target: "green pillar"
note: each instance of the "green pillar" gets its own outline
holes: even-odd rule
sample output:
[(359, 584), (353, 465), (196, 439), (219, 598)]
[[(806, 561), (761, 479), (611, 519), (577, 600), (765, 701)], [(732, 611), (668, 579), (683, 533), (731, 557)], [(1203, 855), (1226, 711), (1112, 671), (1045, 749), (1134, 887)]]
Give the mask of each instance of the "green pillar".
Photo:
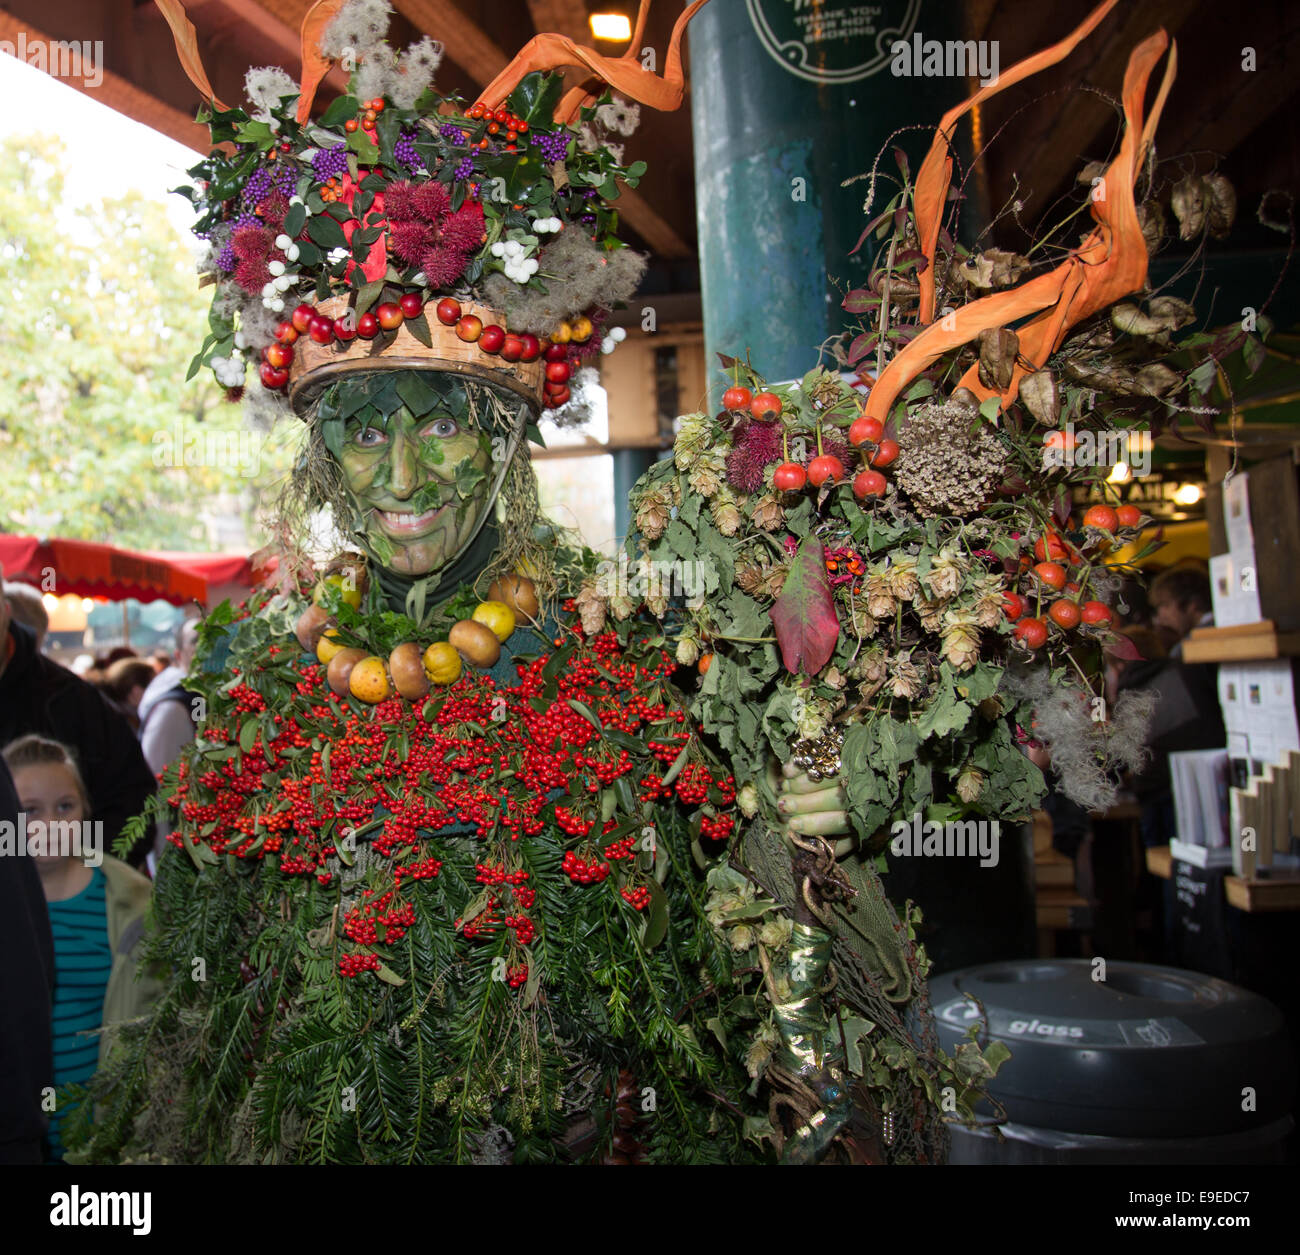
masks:
[[(755, 367), (773, 381), (800, 376), (812, 365), (818, 344), (850, 324), (840, 305), (842, 291), (865, 282), (870, 261), (866, 249), (849, 258), (864, 226), (865, 179), (841, 188), (843, 180), (869, 171), (878, 151), (898, 127), (936, 123), (944, 110), (967, 94), (966, 74), (928, 73), (901, 76), (892, 70), (907, 68), (891, 53), (895, 43), (957, 40), (961, 6), (928, 0), (713, 0), (693, 18), (690, 26), (691, 86), (699, 244), (706, 342), (712, 384), (718, 381), (715, 352), (750, 356)], [(899, 137), (917, 167), (930, 135), (912, 130)], [(881, 180), (876, 204), (886, 203), (897, 185)], [(888, 177), (898, 173), (888, 147), (879, 168)], [(943, 70), (958, 66), (950, 55)]]
[(614, 480), (615, 535), (621, 545), (631, 525), (630, 494), (638, 479), (651, 467), (657, 456), (656, 449), (630, 448), (613, 450), (612, 457)]

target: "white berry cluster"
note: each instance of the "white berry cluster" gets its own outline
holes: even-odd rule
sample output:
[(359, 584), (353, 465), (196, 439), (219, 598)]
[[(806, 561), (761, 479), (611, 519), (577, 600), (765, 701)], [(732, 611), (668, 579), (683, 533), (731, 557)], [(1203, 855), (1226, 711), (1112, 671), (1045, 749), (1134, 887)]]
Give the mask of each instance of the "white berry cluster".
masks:
[(527, 283), (539, 267), (538, 259), (526, 255), (525, 245), (518, 240), (496, 241), (491, 247), (491, 255), (503, 259), (503, 268), (506, 276), (516, 283), (522, 285)]
[(243, 385), (245, 376), (246, 364), (244, 357), (237, 352), (228, 358), (222, 357), (216, 357), (211, 360), (210, 364), (218, 383), (225, 388), (237, 388)]
[[(295, 284), (295, 277), (286, 273), (286, 264), (277, 259), (268, 262), (268, 269), (273, 277), (263, 288), (261, 293), (263, 307), (274, 313), (281, 313), (285, 307), (283, 294)], [(281, 233), (275, 239), (275, 247), (283, 252), (286, 257), (291, 263), (299, 258), (299, 246), (291, 240), (287, 234)], [(294, 197), (291, 204), (296, 201), (301, 203), (300, 198)]]
[(601, 351), (603, 355), (609, 355), (616, 349), (617, 345), (626, 338), (626, 330), (618, 325), (610, 328), (608, 332), (603, 338), (601, 344)]
[(539, 235), (550, 233), (558, 233), (562, 228), (563, 224), (558, 217), (552, 216), (534, 220), (532, 226), (534, 233)]

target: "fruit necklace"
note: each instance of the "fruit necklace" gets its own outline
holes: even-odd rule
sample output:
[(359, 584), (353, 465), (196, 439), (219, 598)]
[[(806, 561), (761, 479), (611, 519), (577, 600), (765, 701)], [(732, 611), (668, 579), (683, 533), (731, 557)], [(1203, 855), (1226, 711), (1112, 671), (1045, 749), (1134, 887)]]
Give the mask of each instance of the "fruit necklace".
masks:
[(329, 587), (336, 587), (345, 603), (359, 610), (364, 590), (339, 575), (328, 575), (317, 585), (313, 602), (296, 621), (295, 634), (301, 646), (326, 667), (326, 683), (338, 697), (351, 696), (371, 706), (397, 695), (413, 701), (425, 698), (432, 687), (447, 688), (460, 678), (466, 665), (485, 672), (498, 662), (503, 648), (521, 621), (536, 623), (539, 606), (535, 583), (526, 576), (514, 573), (497, 578), (488, 589), (488, 599), (477, 604), (470, 617), (454, 622), (445, 640), (426, 644), (412, 640), (396, 644), (386, 659), (361, 648), (345, 645), (332, 617), (321, 603)]

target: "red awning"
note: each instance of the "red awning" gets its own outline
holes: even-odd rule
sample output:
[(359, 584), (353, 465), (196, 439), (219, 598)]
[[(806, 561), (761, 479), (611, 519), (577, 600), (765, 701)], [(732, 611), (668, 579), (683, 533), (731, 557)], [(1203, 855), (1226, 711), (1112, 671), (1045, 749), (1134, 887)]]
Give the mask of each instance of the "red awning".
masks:
[[(194, 601), (207, 604), (210, 590), (232, 582), (252, 587), (252, 574), (248, 558), (233, 555), (162, 552), (139, 552), (89, 542), (60, 539), (42, 541), (32, 537), (0, 535), (0, 565), (6, 579), (26, 581), (59, 595), (69, 594), (117, 600), (132, 598), (142, 601), (164, 600), (178, 606)], [(49, 573), (53, 574), (53, 588), (47, 587)]]

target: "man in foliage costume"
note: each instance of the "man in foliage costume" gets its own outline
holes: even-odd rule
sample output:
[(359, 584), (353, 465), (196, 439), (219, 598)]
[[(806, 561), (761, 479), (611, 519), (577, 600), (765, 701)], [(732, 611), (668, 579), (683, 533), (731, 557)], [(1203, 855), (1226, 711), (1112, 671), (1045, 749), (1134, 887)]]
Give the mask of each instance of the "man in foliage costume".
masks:
[[(956, 366), (974, 334), (954, 337), (900, 382), (884, 373), (860, 416), (861, 400), (836, 376), (812, 371), (801, 388), (769, 392), (747, 366), (720, 415), (685, 419), (673, 462), (660, 463), (638, 488), (625, 582), (540, 519), (526, 445), (544, 405), (560, 421), (580, 415), (584, 362), (616, 345), (601, 329), (640, 268), (614, 237), (617, 180), (635, 180), (599, 136), (631, 109), (580, 89), (561, 98), (547, 69), (583, 65), (631, 98), (673, 108), (681, 96), (678, 23), (662, 80), (556, 37), (539, 36), (471, 109), (447, 106), (428, 87), (436, 50), (421, 44), (398, 57), (381, 44), (387, 5), (326, 0), (304, 22), (304, 84), (264, 71), (249, 75), (255, 109), (211, 111), (214, 139), (233, 143), (194, 171), (219, 285), (203, 358), (227, 383), (242, 379), (244, 354), (261, 351), (254, 408), (287, 402), (309, 423), (285, 531), (328, 506), (348, 548), (319, 575), (291, 556), (280, 588), (210, 616), (193, 677), (208, 718), (191, 754), (163, 777), (177, 848), (160, 861), (151, 946), (172, 983), (148, 1021), (124, 1026), (96, 1085), (89, 1158), (302, 1162), (941, 1162), (947, 1120), (971, 1118), (984, 1083), (1002, 1060), (971, 1034), (950, 1059), (939, 1049), (924, 990), (926, 958), (882, 892), (876, 860), (888, 819), (933, 807), (936, 814), (1023, 815), (1042, 793), (1042, 777), (1015, 744), (1017, 726), (1031, 727), (1037, 675), (1049, 670), (1015, 629), (1021, 547), (1051, 533), (1043, 518), (1062, 480), (1026, 480), (993, 523), (971, 515), (997, 484), (945, 497), (919, 450), (924, 422), (885, 435), (894, 397), (934, 363)], [(928, 404), (926, 420), (986, 440), (978, 399), (1016, 403), (1014, 350), (948, 402)], [(904, 186), (888, 219), (931, 258), (927, 322), (933, 321), (935, 176)], [(359, 57), (351, 92), (310, 121), (313, 86), (347, 49)], [(874, 290), (920, 293), (914, 262), (883, 249)], [(211, 98), (180, 4), (162, 2), (193, 80)], [(1053, 637), (1050, 701), (1078, 704)], [(1105, 761), (1121, 729), (1092, 734), (1082, 752)], [(863, 450), (864, 488), (842, 483), (853, 445)], [(667, 569), (685, 574), (688, 598), (673, 600), (657, 578)], [(1076, 643), (1093, 651), (1110, 639), (1104, 615)], [(1090, 593), (1101, 594), (1111, 573), (1081, 558)], [(1096, 551), (1097, 537), (1059, 529), (1076, 552)]]

